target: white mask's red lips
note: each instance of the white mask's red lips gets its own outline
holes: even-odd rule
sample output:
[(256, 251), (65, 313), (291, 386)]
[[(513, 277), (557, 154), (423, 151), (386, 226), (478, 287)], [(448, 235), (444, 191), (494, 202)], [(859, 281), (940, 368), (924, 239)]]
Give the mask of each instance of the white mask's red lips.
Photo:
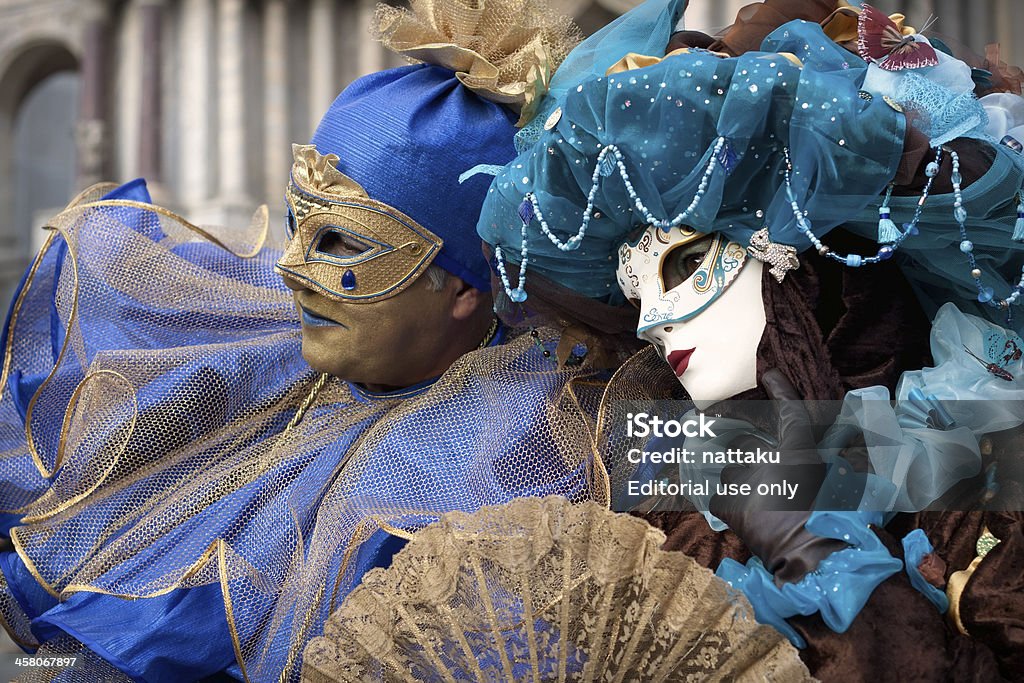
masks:
[(679, 350), (671, 352), (668, 356), (667, 360), (677, 377), (682, 375), (688, 367), (690, 356), (695, 351), (695, 347), (687, 350)]

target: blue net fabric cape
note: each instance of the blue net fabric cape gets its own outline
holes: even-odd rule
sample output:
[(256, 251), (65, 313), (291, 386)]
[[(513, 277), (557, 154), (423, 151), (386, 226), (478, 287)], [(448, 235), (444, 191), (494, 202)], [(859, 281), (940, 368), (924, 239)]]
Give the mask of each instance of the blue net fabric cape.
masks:
[[(17, 521), (11, 531), (18, 555), (4, 556), (0, 608), (7, 624), (26, 648), (76, 638), (130, 677), (160, 680), (193, 679), (225, 669), (250, 680), (295, 678), (303, 643), (320, 632), (324, 619), (370, 567), (385, 564), (402, 540), (449, 509), (470, 510), (521, 495), (563, 494), (575, 500), (607, 497), (602, 470), (578, 435), (587, 433), (586, 399), (570, 385), (594, 373), (581, 367), (558, 371), (542, 351), (553, 349), (554, 338), (519, 338), (463, 356), (437, 383), (377, 396), (312, 373), (301, 358), (299, 326), (290, 295), (272, 269), (280, 251), (265, 240), (265, 220), (232, 236), (191, 226), (163, 209), (137, 201), (95, 200), (87, 195), (51, 222), (56, 235), (27, 280), (9, 326), (7, 375), (21, 377), (18, 392), (5, 390), (2, 400), (5, 504)], [(58, 247), (67, 253), (60, 265), (50, 260)]]
[[(4, 332), (4, 355), (0, 430), (4, 453), (1, 507), (9, 514), (26, 514), (26, 506), (53, 490), (69, 496), (57, 471), (71, 474), (62, 464), (72, 459), (82, 433), (61, 440), (68, 405), (86, 411), (93, 420), (129, 421), (148, 429), (164, 428), (170, 445), (187, 442), (193, 433), (204, 431), (205, 425), (163, 409), (165, 383), (152, 368), (140, 377), (132, 397), (125, 390), (126, 374), (103, 366), (121, 363), (119, 351), (171, 349), (176, 356), (163, 364), (175, 367), (179, 395), (201, 404), (223, 402), (228, 412), (239, 409), (224, 396), (224, 386), (231, 382), (239, 391), (270, 392), (283, 381), (266, 369), (217, 359), (243, 340), (266, 339), (284, 357), (292, 357), (299, 331), (283, 284), (272, 274), (274, 251), (262, 249), (263, 234), (258, 224), (220, 239), (193, 232), (147, 207), (145, 185), (133, 183), (113, 191), (98, 204), (102, 190), (78, 198), (64, 221), (56, 225), (13, 301)], [(90, 385), (103, 392), (103, 412), (81, 402), (84, 390), (78, 390), (91, 367)], [(112, 458), (126, 447), (122, 439), (89, 446)], [(152, 443), (147, 458), (168, 449)], [(209, 381), (192, 386), (204, 374)], [(227, 296), (239, 289), (243, 295)]]

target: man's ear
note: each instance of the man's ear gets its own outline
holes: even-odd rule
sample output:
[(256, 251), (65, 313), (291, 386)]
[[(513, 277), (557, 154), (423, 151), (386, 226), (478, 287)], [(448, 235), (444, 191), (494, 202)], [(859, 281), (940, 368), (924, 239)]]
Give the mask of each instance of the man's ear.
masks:
[(448, 282), (448, 289), (452, 302), (451, 314), (454, 320), (467, 320), (471, 318), (479, 311), (482, 306), (491, 307), (491, 299), (490, 294), (481, 291), (473, 287), (458, 277), (450, 276)]

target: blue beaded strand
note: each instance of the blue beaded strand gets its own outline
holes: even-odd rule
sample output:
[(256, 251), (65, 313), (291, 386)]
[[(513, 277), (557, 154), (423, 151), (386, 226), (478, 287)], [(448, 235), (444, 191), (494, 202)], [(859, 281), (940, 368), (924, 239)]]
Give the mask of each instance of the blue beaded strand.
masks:
[(994, 300), (994, 289), (984, 284), (981, 278), (982, 272), (975, 257), (973, 242), (969, 239), (966, 228), (968, 213), (963, 204), (962, 195), (962, 176), (960, 172), (960, 161), (958, 153), (953, 150), (948, 150), (951, 156), (953, 168), (951, 178), (954, 196), (954, 218), (957, 222), (961, 240), (959, 246), (961, 252), (966, 256), (971, 269), (970, 275), (975, 282), (978, 293), (977, 299), (980, 303), (987, 304), (995, 308), (1006, 310), (1008, 323), (1013, 319), (1010, 307), (1019, 301), (1024, 290), (1024, 267), (1020, 281), (1012, 288), (1007, 298), (999, 300)]
[(821, 241), (813, 232), (805, 213), (800, 207), (792, 187), (791, 177), (792, 167), (788, 147), (783, 150), (786, 164), (784, 175), (787, 195), (799, 232), (804, 235), (821, 255), (847, 266), (855, 268), (878, 263), (889, 260), (908, 237), (918, 234), (918, 226), (935, 177), (938, 173), (942, 150), (937, 147), (935, 160), (929, 163), (926, 169), (927, 181), (917, 205), (912, 221), (903, 225), (903, 229), (892, 243), (881, 246), (874, 256), (864, 256), (857, 254), (842, 255), (835, 252)]
[(518, 210), (521, 221), (521, 257), (518, 287), (513, 289), (507, 275), (503, 249), (499, 246), (495, 247), (496, 265), (507, 295), (514, 301), (520, 303), (526, 300), (525, 284), (527, 271), (527, 227), (535, 218), (543, 234), (560, 250), (566, 252), (578, 249), (595, 214), (595, 199), (602, 178), (610, 176), (617, 169), (632, 202), (646, 223), (655, 226), (665, 232), (682, 225), (693, 214), (706, 193), (716, 165), (722, 165), (727, 173), (731, 170), (722, 158), (731, 159), (725, 137), (719, 137), (692, 201), (684, 211), (670, 220), (656, 218), (638, 196), (631, 182), (622, 153), (616, 145), (610, 144), (604, 147), (599, 154), (591, 177), (592, 185), (589, 191), (581, 225), (576, 234), (563, 242), (550, 228), (535, 194), (527, 193)]
[(534, 193), (528, 193), (523, 201), (529, 203), (538, 222), (542, 233), (561, 251), (572, 251), (578, 248), (585, 236), (594, 212), (596, 195), (601, 182), (601, 178), (610, 176), (613, 171), (617, 169), (631, 200), (646, 224), (653, 225), (664, 231), (683, 225), (693, 214), (706, 193), (715, 167), (719, 163), (727, 144), (726, 137), (718, 137), (713, 152), (699, 184), (698, 189), (691, 202), (685, 210), (670, 220), (655, 217), (639, 197), (631, 182), (622, 153), (615, 144), (606, 145), (599, 153), (592, 176), (592, 185), (587, 197), (587, 202), (580, 227), (577, 233), (564, 242), (559, 239), (550, 228)]
[[(513, 289), (508, 278), (503, 250), (500, 245), (495, 247), (496, 265), (506, 293), (513, 302), (521, 303), (527, 299), (525, 288), (528, 264), (527, 230), (529, 224), (536, 218), (544, 235), (561, 251), (572, 251), (578, 248), (585, 236), (594, 213), (594, 201), (602, 177), (609, 177), (617, 168), (631, 200), (645, 222), (665, 232), (680, 226), (693, 214), (706, 192), (716, 165), (722, 165), (728, 174), (730, 169), (722, 161), (728, 143), (726, 137), (719, 137), (692, 201), (684, 211), (670, 220), (656, 218), (638, 196), (631, 182), (622, 154), (616, 145), (607, 145), (600, 151), (592, 176), (592, 183), (580, 228), (575, 235), (563, 242), (551, 230), (535, 195), (528, 192), (519, 208), (519, 216), (522, 220), (519, 279), (518, 286)], [(926, 166), (925, 173), (927, 180), (910, 223), (904, 223), (899, 235), (891, 244), (882, 245), (872, 257), (855, 254), (842, 255), (833, 251), (816, 236), (797, 200), (792, 185), (792, 164), (787, 147), (784, 151), (786, 165), (784, 175), (787, 195), (799, 232), (804, 235), (821, 255), (847, 266), (856, 268), (889, 260), (906, 239), (917, 234), (924, 207), (935, 179), (939, 172), (943, 148), (935, 148), (935, 159)], [(958, 153), (948, 148), (953, 164), (951, 179), (955, 196), (954, 217), (958, 224), (961, 238), (959, 249), (967, 256), (978, 292), (978, 301), (1007, 311), (1007, 321), (1011, 320), (1010, 306), (1018, 302), (1024, 292), (1024, 266), (1020, 280), (1006, 299), (994, 301), (994, 289), (981, 283), (981, 271), (973, 254), (974, 245), (968, 238), (966, 230), (967, 212), (962, 204), (961, 178)]]
[(523, 220), (521, 228), (520, 266), (519, 270), (518, 285), (515, 289), (512, 288), (507, 274), (503, 250), (500, 245), (495, 245), (495, 259), (498, 272), (506, 293), (511, 300), (520, 304), (528, 298), (525, 289), (527, 274), (528, 253), (527, 234), (527, 221)]

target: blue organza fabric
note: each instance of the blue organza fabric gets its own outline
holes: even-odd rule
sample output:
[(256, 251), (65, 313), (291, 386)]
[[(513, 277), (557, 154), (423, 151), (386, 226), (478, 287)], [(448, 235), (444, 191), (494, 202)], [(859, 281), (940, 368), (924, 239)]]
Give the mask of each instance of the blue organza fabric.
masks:
[[(695, 197), (702, 197), (684, 223), (704, 232), (718, 231), (745, 245), (752, 233), (767, 225), (774, 241), (804, 248), (811, 245), (798, 231), (783, 176), (786, 148), (793, 165), (792, 196), (811, 217), (820, 236), (872, 203), (895, 174), (902, 152), (905, 118), (879, 98), (868, 101), (857, 95), (867, 65), (826, 38), (817, 25), (794, 21), (779, 29), (765, 42), (766, 50), (726, 60), (700, 51), (671, 56), (652, 66), (609, 76), (588, 72), (563, 96), (559, 121), (494, 179), (477, 228), (484, 241), (502, 248), (508, 262), (521, 262), (520, 207), (528, 193), (534, 194), (546, 223), (531, 219), (525, 235), (529, 266), (562, 285), (590, 297), (622, 298), (615, 290), (615, 253), (627, 234), (646, 222), (636, 207), (638, 199), (657, 218), (670, 219), (685, 211)], [(612, 143), (622, 152), (629, 185), (617, 170), (606, 176), (597, 172), (597, 155)], [(562, 243), (578, 233), (596, 180), (591, 219), (578, 249), (562, 250), (544, 232), (545, 227)], [(794, 52), (805, 61), (802, 70), (778, 52)], [(718, 138), (725, 138), (726, 148), (715, 155)]]
[(908, 576), (913, 587), (923, 594), (936, 608), (940, 613), (945, 614), (949, 608), (949, 600), (945, 592), (928, 583), (920, 571), (918, 567), (926, 555), (932, 553), (934, 549), (923, 530), (917, 528), (902, 539), (902, 543)]
[[(945, 304), (936, 316), (931, 333), (931, 349), (936, 366), (903, 373), (894, 398), (881, 386), (850, 391), (846, 398), (840, 416), (820, 447), (836, 451), (846, 445), (853, 434), (863, 435), (874, 474), (894, 486), (888, 500), (875, 499), (871, 504), (873, 509), (885, 512), (922, 510), (960, 481), (978, 474), (982, 465), (978, 439), (985, 434), (1007, 430), (1024, 424), (1024, 360), (1018, 358), (1001, 366), (1015, 378), (1009, 382), (990, 373), (983, 364), (965, 352), (965, 347), (991, 362), (998, 361), (1007, 341), (1019, 338), (1011, 331), (970, 315), (963, 314), (952, 304)], [(910, 417), (918, 412), (910, 394), (914, 390), (939, 401), (954, 422), (949, 428), (940, 429)]]
[[(962, 238), (954, 214), (955, 196), (945, 195), (930, 195), (923, 210), (919, 234), (907, 240), (896, 257), (928, 314), (933, 317), (944, 303), (953, 302), (963, 311), (1015, 330), (1018, 334), (1024, 331), (1024, 316), (1019, 315), (1018, 306), (1014, 306), (1009, 321), (1006, 311), (978, 302), (978, 290), (966, 258), (959, 248)], [(990, 167), (978, 180), (962, 190), (962, 204), (968, 215), (966, 230), (986, 286), (993, 288), (996, 299), (1005, 298), (1020, 280), (1024, 245), (1011, 239), (1017, 214), (1015, 197), (1024, 182), (1019, 154), (1004, 146), (992, 146), (994, 158)], [(851, 216), (844, 227), (872, 240), (877, 238), (880, 198), (861, 212)], [(892, 197), (888, 204), (896, 224), (910, 221), (920, 197)]]
[(815, 570), (796, 583), (783, 583), (780, 587), (757, 558), (752, 558), (745, 566), (730, 559), (723, 560), (715, 574), (744, 593), (754, 608), (758, 622), (771, 625), (787, 636), (796, 647), (805, 647), (806, 643), (785, 620), (791, 616), (819, 613), (830, 629), (842, 633), (847, 629), (880, 583), (902, 569), (902, 561), (892, 557), (868, 525), (881, 523), (881, 514), (864, 512), (852, 513), (814, 512), (806, 524), (807, 529), (819, 536), (848, 542), (850, 547), (834, 553), (822, 561)]

